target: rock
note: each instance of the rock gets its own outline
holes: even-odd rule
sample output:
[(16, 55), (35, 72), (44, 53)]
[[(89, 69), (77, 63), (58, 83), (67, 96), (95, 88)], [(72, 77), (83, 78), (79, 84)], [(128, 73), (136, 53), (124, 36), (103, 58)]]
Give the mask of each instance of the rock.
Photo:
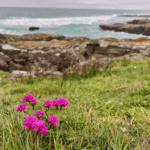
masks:
[(9, 65), (9, 71), (16, 70), (26, 70), (26, 68), (22, 65), (15, 63), (11, 61)]
[(63, 35), (59, 35), (49, 34), (39, 33), (35, 33), (37, 34), (27, 34), (20, 36), (15, 37), (17, 36), (15, 36), (13, 37), (15, 41), (50, 41), (54, 39), (61, 40), (65, 38)]
[(0, 44), (0, 52), (2, 50), (2, 46)]
[(8, 39), (7, 38), (5, 35), (1, 34), (0, 35), (0, 43), (6, 43)]
[(95, 47), (93, 46), (86, 46), (85, 49), (91, 54), (93, 54), (95, 50)]
[(0, 52), (0, 61), (3, 61), (9, 63), (10, 61), (10, 60), (9, 56), (5, 55), (4, 53)]
[(119, 15), (119, 17), (150, 17), (150, 15)]
[(38, 27), (31, 27), (30, 26), (29, 31), (33, 31), (41, 29)]
[(149, 36), (150, 34), (150, 24), (147, 24), (143, 33), (143, 35), (145, 35)]
[(46, 51), (49, 50), (50, 50), (50, 46), (45, 46), (41, 49), (45, 51), (46, 49)]
[(114, 55), (121, 56), (126, 54), (130, 52), (130, 50), (125, 48), (113, 47), (108, 47), (107, 52), (108, 56), (109, 54)]
[(137, 52), (139, 52), (139, 50), (144, 50), (146, 50), (147, 46), (143, 45), (136, 45), (132, 47), (132, 50), (138, 50)]
[(26, 71), (15, 70), (13, 71), (9, 74), (9, 78), (7, 79), (13, 80), (17, 78), (30, 76), (33, 77), (34, 77), (36, 76)]
[(107, 54), (107, 47), (97, 47), (95, 50), (94, 54), (101, 54), (99, 55), (103, 54), (105, 54), (103, 55)]
[(50, 41), (54, 39), (61, 40), (62, 40), (66, 37), (62, 35), (52, 35), (48, 36), (46, 39), (45, 37), (45, 41)]
[(17, 55), (18, 59), (25, 59), (23, 60), (28, 61), (29, 57), (29, 53), (25, 52), (22, 52)]
[[(26, 67), (27, 65), (27, 70), (34, 73), (35, 74), (41, 74), (45, 72), (46, 71), (53, 71), (53, 70), (57, 71), (59, 69), (56, 69), (58, 64), (58, 57), (54, 54), (46, 53), (48, 54), (34, 53), (36, 54), (31, 54), (29, 55), (29, 59), (27, 64)], [(56, 66), (55, 68), (54, 70), (54, 66)]]
[(26, 64), (26, 60), (24, 59), (14, 59), (14, 62), (19, 64), (24, 65)]
[[(92, 55), (89, 51), (85, 50), (81, 52), (79, 56), (78, 54), (78, 57), (81, 58), (82, 62), (84, 59), (86, 60), (90, 59), (92, 56)], [(82, 57), (82, 56), (83, 56), (84, 57)], [(81, 56), (81, 57), (80, 57), (80, 56)]]
[(8, 71), (8, 64), (4, 61), (0, 60), (0, 70), (7, 71)]
[(137, 19), (139, 20), (134, 20), (130, 22), (126, 22), (129, 24), (145, 24), (150, 23), (150, 20), (148, 19)]
[(100, 46), (99, 43), (88, 43), (87, 46), (99, 47)]
[(79, 63), (79, 60), (77, 56), (73, 54), (68, 52), (69, 53), (61, 53), (59, 57), (58, 70), (61, 71), (64, 69), (65, 69), (74, 65), (77, 63)]
[(132, 60), (141, 59), (145, 57), (146, 56), (142, 56), (144, 55), (133, 53), (135, 54), (130, 54), (129, 57), (130, 55), (130, 60)]
[(22, 51), (18, 50), (6, 49), (2, 49), (1, 52), (2, 52), (10, 57), (11, 56), (17, 54), (18, 54)]
[(145, 25), (132, 25), (134, 24), (130, 25), (126, 25), (125, 24), (121, 25), (100, 25), (100, 28), (104, 30), (107, 30), (119, 32), (125, 32), (135, 34), (143, 34), (143, 33), (145, 30)]
[(102, 58), (99, 62), (99, 66), (105, 66), (108, 61), (111, 59), (107, 57), (104, 58)]

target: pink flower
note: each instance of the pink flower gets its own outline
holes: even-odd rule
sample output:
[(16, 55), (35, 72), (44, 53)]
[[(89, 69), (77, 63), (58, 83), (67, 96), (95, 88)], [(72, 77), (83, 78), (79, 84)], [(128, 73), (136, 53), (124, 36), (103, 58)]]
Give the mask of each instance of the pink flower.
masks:
[(48, 107), (48, 109), (53, 106), (54, 106), (54, 105), (53, 101), (49, 100), (48, 100), (46, 101), (45, 101), (43, 105), (44, 107)]
[(31, 94), (27, 94), (23, 96), (23, 102), (27, 102), (26, 101), (30, 103), (30, 100), (34, 99), (33, 95)]
[(51, 128), (53, 124), (54, 126), (57, 125), (58, 119), (57, 121), (57, 116), (49, 116), (48, 120), (47, 118), (48, 122), (51, 124)]
[(55, 100), (53, 100), (55, 106), (57, 106), (57, 109), (59, 105), (61, 110), (62, 107), (66, 107), (69, 103), (67, 99), (63, 98), (59, 98)]
[(32, 129), (34, 129), (36, 133), (37, 136), (39, 132), (39, 135), (43, 136), (43, 135), (47, 133), (48, 128), (46, 126), (44, 121), (40, 120), (36, 120), (32, 125)]
[(24, 119), (24, 124), (23, 125), (24, 129), (27, 129), (28, 128), (32, 130), (33, 129), (32, 126), (33, 123), (38, 120), (35, 116), (29, 116)]
[(120, 85), (121, 87), (121, 84)]
[(38, 99), (31, 99), (30, 102), (31, 107), (32, 105), (33, 111), (34, 109), (34, 105), (35, 107), (36, 101)]
[(118, 87), (118, 85), (115, 86)]
[(40, 110), (39, 110), (35, 113), (35, 117), (36, 115), (40, 120), (40, 116), (41, 118), (44, 114), (44, 111)]
[(25, 111), (26, 105), (24, 102), (23, 104), (19, 104), (16, 109), (17, 113), (19, 111)]
[(30, 101), (31, 105), (35, 105), (36, 104), (36, 100), (38, 99), (31, 99)]

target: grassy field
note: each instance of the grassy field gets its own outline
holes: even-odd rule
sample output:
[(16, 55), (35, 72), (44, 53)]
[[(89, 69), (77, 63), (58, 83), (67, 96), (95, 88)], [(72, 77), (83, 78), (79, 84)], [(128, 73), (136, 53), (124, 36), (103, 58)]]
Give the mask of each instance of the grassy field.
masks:
[[(41, 77), (34, 79), (29, 78), (19, 79), (15, 81), (9, 81), (5, 79), (0, 82), (0, 149), (3, 150), (82, 150), (150, 150), (150, 59), (144, 59), (135, 61), (123, 60), (114, 60), (109, 62), (103, 70), (99, 71), (97, 70), (85, 71), (81, 74), (65, 74), (61, 79), (59, 78)], [(45, 123), (49, 129), (47, 134), (42, 137), (35, 135), (33, 130), (25, 129), (23, 127), (23, 119), (28, 115), (33, 115), (38, 110), (42, 110), (45, 112), (44, 121), (51, 115), (55, 115), (58, 117), (59, 123), (50, 130), (48, 122)], [(35, 106), (34, 112), (28, 104), (26, 113), (20, 112), (16, 112), (16, 105), (21, 104), (23, 95), (28, 93), (32, 93), (36, 97), (38, 102)], [(52, 100), (60, 97), (63, 97), (69, 100), (69, 105), (60, 111), (53, 107), (48, 110), (42, 106), (45, 100)], [(0, 77), (5, 77), (8, 75), (3, 72), (0, 72)]]

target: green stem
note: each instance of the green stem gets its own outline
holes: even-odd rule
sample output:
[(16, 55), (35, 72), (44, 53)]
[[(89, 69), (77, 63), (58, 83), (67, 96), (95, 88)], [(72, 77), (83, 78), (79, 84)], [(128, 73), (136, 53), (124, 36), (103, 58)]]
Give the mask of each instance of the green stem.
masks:
[(39, 135), (37, 135), (37, 149), (39, 149)]

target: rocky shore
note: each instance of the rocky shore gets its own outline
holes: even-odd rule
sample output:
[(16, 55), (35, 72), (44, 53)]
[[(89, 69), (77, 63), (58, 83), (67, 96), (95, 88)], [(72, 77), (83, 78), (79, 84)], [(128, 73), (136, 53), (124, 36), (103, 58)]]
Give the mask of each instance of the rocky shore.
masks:
[(119, 15), (119, 17), (146, 17), (144, 18), (149, 17), (150, 17), (150, 15)]
[(128, 59), (133, 60), (142, 58), (150, 56), (150, 39), (146, 38), (141, 38), (134, 40), (123, 39), (119, 40), (114, 38), (109, 38), (91, 39), (84, 37), (65, 37), (62, 35), (40, 34), (30, 34), (21, 36), (0, 34), (0, 44), (1, 42), (0, 50), (0, 70), (11, 72), (9, 78), (13, 79), (19, 76), (32, 76), (34, 77), (40, 74), (47, 75), (57, 75), (61, 76), (64, 72), (75, 71), (80, 71), (87, 66), (91, 66), (92, 67), (96, 65), (100, 67), (104, 66), (109, 60), (114, 58), (123, 59)]
[(148, 19), (138, 19), (128, 22), (126, 23), (128, 24), (122, 24), (118, 23), (111, 25), (102, 25), (98, 26), (103, 30), (106, 30), (118, 32), (126, 32), (132, 34), (142, 34), (148, 36), (150, 36), (150, 20)]

